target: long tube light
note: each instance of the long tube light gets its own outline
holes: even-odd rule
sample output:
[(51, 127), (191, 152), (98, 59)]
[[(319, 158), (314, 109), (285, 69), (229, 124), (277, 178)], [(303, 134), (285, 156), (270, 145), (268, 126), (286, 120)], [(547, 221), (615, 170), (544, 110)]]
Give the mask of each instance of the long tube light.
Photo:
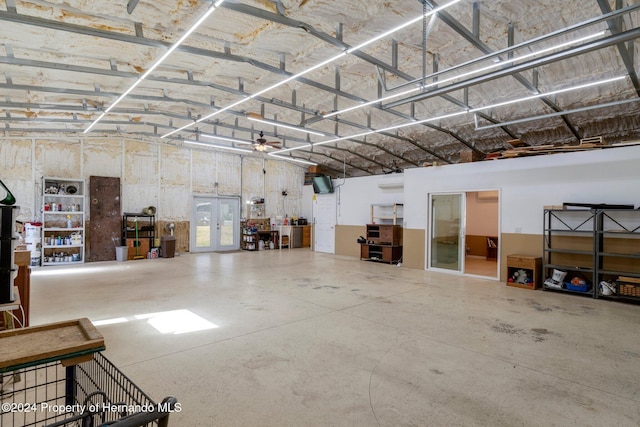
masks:
[(468, 111), (470, 113), (503, 106), (539, 98), (558, 94), (567, 92), (599, 85), (607, 83), (625, 79), (627, 76), (620, 76), (590, 83), (557, 90), (549, 92), (542, 93), (512, 100), (502, 102), (486, 106), (475, 108)]
[(253, 142), (234, 138), (225, 137), (213, 134), (201, 133), (200, 132), (200, 136), (212, 139), (214, 139), (242, 144), (247, 144), (252, 146)]
[[(452, 81), (478, 74), (496, 68), (503, 67), (504, 65), (546, 53), (550, 51), (599, 37), (604, 35), (605, 31), (602, 31), (574, 40), (566, 42), (521, 56), (498, 62), (494, 64), (444, 79), (435, 81), (397, 94), (391, 95), (343, 109), (338, 111), (330, 112), (322, 117), (326, 118), (358, 109), (404, 95), (420, 90), (439, 85)], [(459, 68), (459, 66), (455, 66), (448, 70), (443, 70), (437, 74), (441, 74)]]
[(324, 133), (311, 130), (302, 127), (298, 127), (280, 123), (282, 122), (272, 121), (267, 119), (259, 118), (248, 115), (247, 117), (249, 120), (258, 122), (288, 129), (300, 132), (321, 136), (325, 136)]
[(211, 118), (234, 107), (259, 96), (267, 92), (302, 76), (312, 71), (329, 64), (346, 55), (355, 52), (380, 39), (396, 32), (423, 19), (423, 17), (428, 17), (445, 9), (461, 1), (462, 0), (454, 0), (446, 4), (435, 8), (430, 11), (400, 25), (368, 40), (354, 47), (348, 49), (322, 62), (302, 71), (287, 78), (238, 101), (200, 118), (194, 122), (190, 123), (161, 136), (161, 139), (183, 130), (203, 121)]
[(222, 145), (210, 143), (206, 143), (198, 141), (184, 139), (183, 142), (186, 144), (191, 145), (206, 146), (206, 147), (222, 149), (227, 150), (248, 153), (252, 153), (253, 151), (251, 150), (240, 148)]
[(563, 115), (587, 111), (595, 109), (605, 108), (620, 105), (637, 102), (640, 102), (640, 98), (633, 98), (624, 100), (616, 101), (603, 104), (595, 105), (557, 112), (537, 116), (513, 120), (508, 122), (504, 122), (480, 127), (476, 126), (474, 130), (485, 130), (503, 126), (505, 126), (543, 119), (555, 117)]
[(386, 132), (410, 126), (444, 119), (469, 113), (465, 110), (457, 112), (410, 122), (400, 124), (380, 129), (371, 130), (356, 134), (342, 137), (340, 137), (301, 146), (294, 147), (278, 150), (272, 154), (275, 154), (318, 146), (361, 137), (377, 133)]
[(209, 7), (209, 8), (184, 34), (159, 58), (155, 61), (151, 67), (144, 73), (122, 94), (106, 109), (104, 113), (99, 116), (83, 133), (87, 133), (108, 113), (130, 93), (145, 79), (179, 47), (225, 0), (218, 0)]
[[(453, 71), (457, 69), (462, 68), (493, 58), (502, 56), (518, 50), (524, 47), (532, 46), (536, 44), (562, 35), (571, 33), (587, 27), (592, 26), (603, 21), (607, 21), (620, 16), (628, 14), (640, 8), (640, 4), (636, 5), (628, 6), (591, 19), (583, 22), (566, 27), (519, 43), (490, 53), (484, 56), (476, 58), (440, 71), (430, 74), (427, 78), (433, 78), (439, 75)], [(397, 86), (393, 89), (404, 87), (422, 82), (424, 78), (420, 77), (410, 81), (408, 81)]]
[(318, 163), (316, 163), (309, 161), (290, 157), (280, 156), (276, 154), (272, 153), (268, 153), (269, 156), (284, 160), (292, 161), (304, 164), (311, 165), (318, 165)]
[[(570, 87), (548, 92), (525, 97), (468, 110), (464, 110), (430, 118), (403, 123), (385, 128), (368, 131), (353, 135), (336, 138), (311, 144), (278, 150), (274, 154), (317, 146), (365, 136), (376, 133), (387, 132), (410, 126), (449, 118), (488, 109), (515, 103), (566, 92), (581, 89), (625, 79), (626, 75)], [(500, 126), (504, 126), (506, 124), (498, 124), (480, 128), (476, 128), (477, 130)], [(560, 115), (564, 112), (561, 112), (557, 115)]]

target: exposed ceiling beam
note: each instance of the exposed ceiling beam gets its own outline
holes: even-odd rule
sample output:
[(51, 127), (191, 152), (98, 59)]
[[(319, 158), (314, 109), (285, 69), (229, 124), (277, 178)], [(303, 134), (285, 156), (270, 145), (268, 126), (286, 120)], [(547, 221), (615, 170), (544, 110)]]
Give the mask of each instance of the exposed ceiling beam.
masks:
[[(640, 96), (640, 81), (637, 73), (634, 67), (633, 54), (634, 51), (632, 43), (628, 48), (624, 43), (618, 43), (617, 46), (620, 56), (626, 68), (628, 74), (638, 96)], [(611, 34), (618, 34), (623, 31), (622, 24), (622, 18), (612, 19), (607, 21)], [(599, 6), (603, 13), (604, 14), (610, 14), (612, 11), (608, 1), (606, 0), (597, 0)], [(619, 4), (620, 0), (617, 0), (617, 4)]]
[[(471, 43), (475, 47), (485, 54), (489, 54), (493, 52), (491, 48), (480, 40), (477, 36), (470, 31), (448, 13), (442, 10), (439, 14), (440, 18), (449, 26), (460, 35)], [(532, 93), (536, 93), (537, 88), (523, 76), (516, 72), (509, 74)], [(563, 109), (557, 105), (557, 104), (547, 97), (539, 97), (540, 100), (555, 111), (559, 113)], [(562, 117), (565, 124), (574, 136), (579, 140), (580, 136), (577, 130), (573, 124), (569, 122), (568, 118)], [(438, 7), (437, 3), (432, 0), (425, 0), (425, 3), (434, 8)]]
[(401, 100), (388, 103), (383, 107), (394, 107), (405, 103), (423, 100), (467, 87), (491, 81), (500, 78), (510, 76), (515, 73), (524, 71), (563, 60), (608, 47), (623, 42), (623, 43), (640, 37), (640, 27), (630, 30), (579, 46), (567, 49), (519, 64), (507, 69), (502, 69), (471, 78), (419, 94)]
[(132, 14), (137, 5), (139, 1), (140, 0), (129, 0), (129, 2), (127, 4), (127, 12), (130, 14)]

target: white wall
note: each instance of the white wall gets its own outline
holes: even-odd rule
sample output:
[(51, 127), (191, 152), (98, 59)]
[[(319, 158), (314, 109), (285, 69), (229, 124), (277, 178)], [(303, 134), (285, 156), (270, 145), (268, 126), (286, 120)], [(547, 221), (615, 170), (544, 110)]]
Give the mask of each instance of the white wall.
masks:
[[(543, 209), (545, 205), (560, 205), (564, 202), (624, 204), (640, 205), (640, 145), (579, 152), (557, 154), (421, 168), (407, 169), (404, 174), (340, 179), (334, 181), (337, 194), (337, 216), (339, 225), (364, 225), (370, 221), (370, 204), (375, 203), (404, 203), (404, 227), (425, 230), (427, 198), (429, 192), (499, 190), (501, 201), (501, 233), (514, 233), (542, 234)], [(404, 188), (385, 190), (378, 187), (380, 180), (400, 179), (404, 180)]]
[(624, 204), (632, 204), (637, 207), (640, 203), (640, 146), (631, 146), (589, 151), (546, 155), (433, 167), (409, 169), (405, 171), (405, 221), (408, 228), (425, 229), (426, 213), (426, 200), (428, 192), (465, 191), (479, 191), (487, 189), (499, 189), (501, 201), (501, 233), (517, 233), (540, 234), (543, 226), (543, 209), (545, 205), (560, 205), (565, 202)]
[(362, 225), (370, 223), (370, 208), (371, 204), (382, 204), (403, 203), (404, 199), (404, 192), (402, 187), (388, 188), (380, 188), (378, 184), (403, 184), (405, 178), (404, 174), (393, 174), (380, 176), (339, 179), (333, 181), (336, 189), (337, 205), (337, 225)]

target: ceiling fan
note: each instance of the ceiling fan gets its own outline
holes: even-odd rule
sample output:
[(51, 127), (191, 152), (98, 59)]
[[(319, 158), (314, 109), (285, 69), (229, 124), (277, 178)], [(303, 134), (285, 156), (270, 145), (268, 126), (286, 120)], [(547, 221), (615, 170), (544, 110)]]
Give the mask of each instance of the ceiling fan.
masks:
[(267, 141), (264, 137), (264, 135), (262, 131), (260, 131), (259, 136), (253, 143), (253, 146), (254, 150), (264, 152), (268, 150), (270, 148), (280, 148), (280, 143), (277, 141)]

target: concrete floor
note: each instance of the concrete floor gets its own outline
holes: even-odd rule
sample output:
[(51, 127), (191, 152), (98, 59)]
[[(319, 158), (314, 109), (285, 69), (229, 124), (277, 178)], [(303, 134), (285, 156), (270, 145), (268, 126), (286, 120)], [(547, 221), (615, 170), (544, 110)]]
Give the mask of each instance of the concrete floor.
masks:
[[(121, 322), (99, 326), (107, 344), (105, 355), (157, 401), (170, 394), (179, 398), (183, 411), (170, 417), (170, 426), (634, 426), (640, 424), (640, 306), (550, 292), (517, 289), (496, 281), (440, 274), (298, 250), (183, 255), (172, 259), (93, 263), (71, 268), (47, 267), (32, 272), (32, 325), (84, 317), (100, 324), (119, 317)], [(174, 334), (174, 330), (198, 325), (201, 318), (217, 326), (210, 329)]]

